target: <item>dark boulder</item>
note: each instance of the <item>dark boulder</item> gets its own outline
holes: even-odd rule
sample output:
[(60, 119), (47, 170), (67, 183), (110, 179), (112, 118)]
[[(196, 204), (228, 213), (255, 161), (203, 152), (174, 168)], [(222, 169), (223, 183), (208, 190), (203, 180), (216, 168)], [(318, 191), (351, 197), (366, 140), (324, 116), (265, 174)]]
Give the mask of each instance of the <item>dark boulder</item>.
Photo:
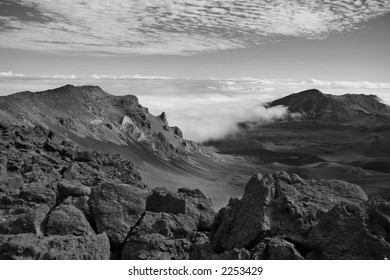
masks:
[(306, 242), (307, 246), (311, 247), (319, 255), (321, 259), (384, 259), (390, 257), (390, 244), (386, 242), (383, 237), (372, 232), (370, 224), (370, 220), (364, 208), (350, 203), (339, 203), (324, 215), (314, 227), (311, 231)]
[(295, 175), (290, 175), (284, 172), (277, 172), (273, 174), (268, 174), (263, 177), (259, 174), (254, 174), (245, 188), (245, 192), (241, 200), (235, 199), (230, 200), (228, 206), (220, 210), (211, 228), (210, 238), (213, 249), (217, 252), (243, 247), (249, 250), (268, 236), (282, 235), (293, 241), (303, 243), (312, 228), (324, 214), (340, 202), (348, 202), (356, 204), (364, 203), (368, 198), (359, 186), (341, 181), (335, 180), (303, 180)]
[(69, 196), (77, 197), (84, 196), (89, 196), (91, 193), (91, 188), (83, 185), (78, 181), (73, 181), (64, 179), (59, 182), (58, 181), (57, 187), (59, 195), (59, 200), (61, 201), (65, 199)]
[(99, 233), (106, 232), (113, 247), (119, 247), (121, 246), (132, 227), (134, 227), (141, 217), (145, 209), (145, 205), (147, 190), (130, 185), (111, 182), (106, 182), (101, 185), (92, 189), (91, 195), (89, 201), (88, 201), (92, 218)]
[(89, 197), (87, 196), (83, 196), (77, 197), (69, 196), (63, 201), (62, 201), (61, 205), (71, 205), (75, 207), (81, 211), (89, 222), (90, 222), (91, 224), (92, 220), (90, 213), (90, 209), (88, 203)]
[(8, 235), (10, 234), (29, 233), (33, 233), (37, 235), (42, 235), (41, 227), (44, 220), (50, 209), (47, 205), (44, 204), (32, 209), (25, 207), (24, 209), (20, 209), (22, 213), (18, 214), (17, 213), (12, 213), (12, 209), (9, 214), (4, 214), (0, 215), (0, 234), (4, 234)]
[(84, 215), (80, 210), (75, 207), (71, 205), (61, 205), (53, 210), (48, 217), (46, 227), (46, 235), (73, 235), (77, 236), (86, 235), (94, 235), (95, 233), (88, 222)]
[(24, 188), (20, 190), (20, 198), (24, 200), (25, 202), (29, 202), (31, 204), (45, 204), (49, 206), (49, 208), (51, 208), (55, 205), (56, 201), (56, 193), (51, 189), (47, 187), (45, 187), (39, 184), (30, 184), (29, 186)]
[(158, 213), (161, 212), (176, 214), (186, 214), (186, 203), (184, 198), (178, 194), (173, 193), (163, 188), (155, 188), (152, 192), (147, 198), (146, 203), (146, 210), (149, 211)]

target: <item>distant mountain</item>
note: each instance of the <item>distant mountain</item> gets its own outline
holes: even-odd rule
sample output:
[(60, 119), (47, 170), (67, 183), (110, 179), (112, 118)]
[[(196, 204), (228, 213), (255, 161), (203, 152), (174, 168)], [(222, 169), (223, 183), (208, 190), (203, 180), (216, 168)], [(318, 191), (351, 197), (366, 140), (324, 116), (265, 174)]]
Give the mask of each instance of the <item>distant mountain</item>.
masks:
[(274, 101), (267, 104), (267, 106), (272, 107), (280, 105), (288, 107), (289, 111), (293, 113), (301, 113), (304, 119), (336, 121), (348, 121), (373, 117), (385, 118), (390, 117), (390, 106), (383, 104), (378, 97), (374, 95), (354, 94), (335, 95), (325, 94), (315, 88), (301, 92), (292, 94)]
[(49, 129), (62, 133), (71, 132), (82, 138), (90, 138), (101, 141), (114, 143), (120, 145), (131, 145), (136, 143), (141, 144), (156, 155), (165, 160), (170, 158), (185, 157), (186, 152), (195, 151), (199, 148), (194, 142), (185, 140), (181, 131), (178, 127), (169, 127), (165, 113), (155, 116), (149, 113), (148, 109), (139, 104), (137, 97), (132, 95), (120, 96), (111, 95), (96, 86), (78, 86), (67, 85), (59, 88), (40, 92), (21, 92), (7, 96), (0, 97), (0, 120), (6, 124), (17, 125), (22, 124), (28, 126), (41, 125)]

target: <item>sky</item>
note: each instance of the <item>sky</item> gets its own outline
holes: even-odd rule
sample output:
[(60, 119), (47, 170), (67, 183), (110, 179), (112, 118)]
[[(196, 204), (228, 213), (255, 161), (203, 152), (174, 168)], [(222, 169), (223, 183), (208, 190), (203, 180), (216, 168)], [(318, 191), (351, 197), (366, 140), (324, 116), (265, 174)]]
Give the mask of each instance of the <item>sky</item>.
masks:
[[(275, 112), (267, 112), (260, 108), (260, 104), (278, 97), (309, 88), (316, 88), (332, 94), (355, 93), (376, 94), (390, 105), (390, 0), (272, 0), (119, 0), (105, 1), (95, 0), (83, 1), (61, 0), (0, 0), (0, 96), (24, 90), (37, 91), (69, 84), (79, 85), (88, 84), (98, 85), (111, 94), (134, 94), (155, 114), (166, 111), (171, 124), (182, 126), (185, 136), (199, 141), (221, 137), (230, 131), (238, 121), (263, 119), (267, 121), (275, 117)], [(220, 123), (220, 130), (212, 124)]]

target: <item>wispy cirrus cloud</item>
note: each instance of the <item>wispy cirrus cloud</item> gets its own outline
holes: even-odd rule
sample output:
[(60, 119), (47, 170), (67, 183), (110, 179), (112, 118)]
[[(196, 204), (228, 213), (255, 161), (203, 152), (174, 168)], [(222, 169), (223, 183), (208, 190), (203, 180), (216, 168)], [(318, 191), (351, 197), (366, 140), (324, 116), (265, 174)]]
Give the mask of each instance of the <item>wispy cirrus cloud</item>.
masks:
[(318, 0), (306, 1), (294, 0), (290, 1), (278, 0), (273, 1), (261, 0), (226, 0), (222, 1), (212, 0), (156, 0), (134, 1), (121, 0), (105, 1), (93, 0), (89, 1), (49, 0), (21, 0), (19, 1), (1, 1), (0, 8), (0, 47), (49, 51), (65, 51), (77, 53), (146, 54), (190, 54), (240, 48), (261, 44), (285, 37), (295, 37), (309, 39), (322, 39), (334, 32), (341, 32), (357, 28), (358, 24), (384, 14), (390, 11), (390, 0)]

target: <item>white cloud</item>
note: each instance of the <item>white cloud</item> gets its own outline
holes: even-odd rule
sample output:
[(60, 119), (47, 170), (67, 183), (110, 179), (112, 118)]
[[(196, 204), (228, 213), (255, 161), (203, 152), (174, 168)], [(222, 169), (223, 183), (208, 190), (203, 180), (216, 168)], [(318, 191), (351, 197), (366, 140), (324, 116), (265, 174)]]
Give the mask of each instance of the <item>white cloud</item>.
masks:
[(16, 77), (21, 77), (25, 76), (23, 74), (13, 73), (13, 71), (9, 71), (7, 72), (0, 72), (0, 78), (3, 77), (11, 78)]
[(65, 75), (61, 74), (51, 75), (30, 75), (18, 73), (13, 73), (13, 71), (10, 71), (6, 72), (0, 72), (0, 78), (4, 78), (25, 79), (45, 79), (72, 80), (78, 79), (78, 77), (77, 76), (73, 74)]
[(287, 108), (280, 106), (266, 109), (263, 105), (262, 96), (256, 94), (242, 95), (236, 94), (231, 96), (220, 93), (203, 93), (205, 94), (164, 96), (156, 95), (147, 95), (140, 97), (140, 102), (145, 106), (158, 110), (167, 112), (168, 121), (172, 125), (178, 126), (183, 130), (185, 138), (201, 142), (213, 139), (220, 139), (231, 133), (238, 131), (237, 125), (241, 122), (254, 121), (268, 123), (284, 117), (288, 115)]
[(307, 1), (293, 0), (289, 1), (281, 0), (268, 1), (264, 0), (155, 0), (139, 1), (117, 0), (108, 1), (30, 0), (20, 0), (18, 3), (36, 10), (38, 16), (44, 17), (45, 22), (24, 20), (15, 16), (1, 16), (0, 21), (4, 27), (0, 33), (0, 47), (52, 51), (66, 51), (79, 53), (144, 54), (189, 54), (247, 47), (256, 44), (263, 44), (282, 36), (310, 39), (322, 39), (334, 32), (341, 32), (357, 28), (358, 24), (384, 14), (390, 11), (390, 0), (355, 1), (351, 0), (317, 0)]

